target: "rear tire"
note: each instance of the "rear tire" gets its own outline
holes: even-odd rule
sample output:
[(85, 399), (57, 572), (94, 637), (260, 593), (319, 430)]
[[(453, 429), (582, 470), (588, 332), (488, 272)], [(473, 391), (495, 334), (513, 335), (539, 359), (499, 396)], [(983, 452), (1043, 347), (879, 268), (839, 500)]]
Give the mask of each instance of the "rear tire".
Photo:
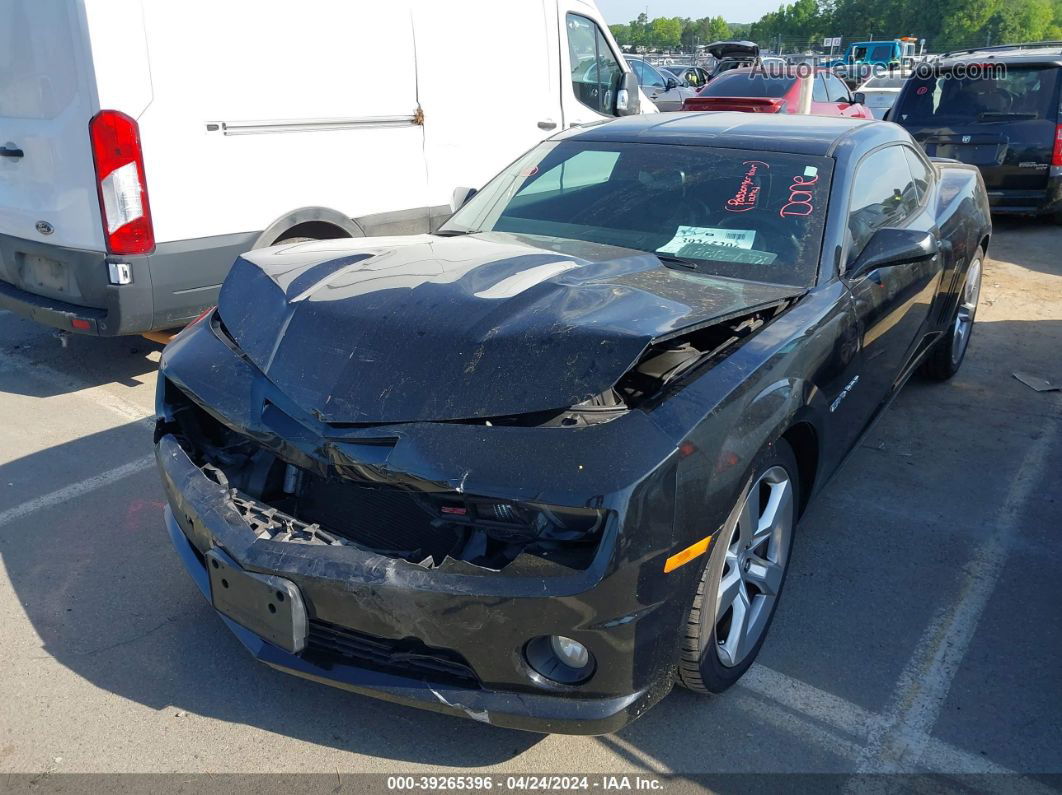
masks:
[(788, 569), (800, 495), (799, 470), (793, 450), (785, 440), (780, 439), (764, 448), (756, 459), (752, 475), (722, 529), (713, 540), (709, 558), (698, 580), (682, 638), (677, 681), (688, 689), (703, 694), (723, 692), (737, 682), (753, 663), (769, 631)]
[(982, 276), (984, 254), (978, 247), (967, 269), (963, 286), (947, 332), (936, 342), (928, 353), (921, 367), (922, 374), (931, 380), (942, 381), (948, 380), (957, 373), (964, 359), (972, 333), (976, 314)]

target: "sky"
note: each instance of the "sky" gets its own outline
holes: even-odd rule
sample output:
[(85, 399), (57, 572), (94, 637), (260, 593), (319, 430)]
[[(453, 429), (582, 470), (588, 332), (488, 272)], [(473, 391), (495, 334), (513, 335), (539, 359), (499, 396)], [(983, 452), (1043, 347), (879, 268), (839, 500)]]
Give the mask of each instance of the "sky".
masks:
[(649, 19), (662, 16), (699, 18), (707, 16), (723, 16), (728, 22), (752, 22), (757, 20), (767, 12), (777, 10), (780, 0), (715, 0), (711, 3), (707, 0), (596, 0), (596, 4), (609, 24), (626, 23), (647, 10)]

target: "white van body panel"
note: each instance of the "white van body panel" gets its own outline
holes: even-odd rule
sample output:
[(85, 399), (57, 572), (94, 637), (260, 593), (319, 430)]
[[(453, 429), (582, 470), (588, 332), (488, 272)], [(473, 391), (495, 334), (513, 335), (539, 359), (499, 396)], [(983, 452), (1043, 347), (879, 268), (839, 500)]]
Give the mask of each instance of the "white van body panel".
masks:
[(428, 3), (418, 6), (414, 16), (421, 105), (425, 114), (424, 131), (430, 207), (448, 204), (455, 186), (479, 187), (525, 151), (561, 128), (561, 98), (558, 83), (556, 36), (554, 32), (555, 5), (537, 0), (508, 0), (500, 14), (497, 0), (467, 0), (461, 3), (460, 25), (453, 27), (454, 3)]
[[(157, 241), (168, 241), (263, 229), (286, 211), (309, 205), (334, 208), (351, 217), (425, 206), (424, 129), (411, 123), (392, 127), (359, 126), (366, 118), (395, 116), (412, 118), (417, 109), (417, 88), (409, 3), (304, 3), (297, 6), (278, 0), (240, 2), (143, 0), (154, 99), (139, 119)], [(336, 129), (315, 129), (316, 121), (336, 119)], [(316, 4), (323, 13), (305, 13)], [(209, 123), (225, 126), (208, 132)]]
[[(8, 0), (0, 20), (0, 230), (0, 305), (63, 329), (106, 335), (180, 326), (213, 302), (229, 266), (242, 250), (274, 243), (299, 223), (328, 224), (317, 234), (394, 234), (427, 232), (446, 214), (454, 187), (478, 187), (536, 143), (568, 127), (611, 118), (576, 98), (567, 20), (574, 13), (597, 26), (601, 45), (623, 70), (629, 70), (598, 9), (590, 0), (389, 0), (385, 2), (302, 0)], [(88, 125), (99, 110), (120, 111), (138, 123), (155, 248), (143, 254), (119, 255), (106, 252)], [(576, 72), (585, 78), (586, 47), (577, 52)], [(109, 275), (118, 262), (130, 277), (124, 282)], [(642, 95), (645, 111), (656, 110)]]
[(153, 100), (151, 65), (145, 32), (144, 11), (142, 0), (87, 0), (85, 17), (91, 56), (91, 67), (95, 83), (96, 109), (112, 109), (119, 110), (138, 120)]
[[(91, 150), (88, 138), (88, 123), (97, 108), (88, 33), (81, 4), (52, 0), (7, 0), (0, 23), (0, 146), (25, 153), (18, 158), (0, 156), (0, 233), (28, 239), (43, 239), (57, 246), (103, 248), (103, 237)], [(53, 232), (43, 237), (35, 227), (40, 222), (52, 225)]]

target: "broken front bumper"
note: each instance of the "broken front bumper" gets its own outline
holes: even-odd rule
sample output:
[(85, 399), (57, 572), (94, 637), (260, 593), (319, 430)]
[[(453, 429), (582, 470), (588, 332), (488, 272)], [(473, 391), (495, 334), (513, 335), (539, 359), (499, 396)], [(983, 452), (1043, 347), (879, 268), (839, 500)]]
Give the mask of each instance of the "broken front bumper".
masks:
[[(314, 546), (257, 539), (222, 487), (204, 475), (170, 435), (161, 436), (155, 453), (170, 503), (165, 520), (174, 547), (205, 597), (212, 598), (206, 564), (208, 552), (221, 549), (243, 571), (280, 578), (298, 589), (310, 620), (306, 650), (288, 652), (222, 614), (227, 625), (256, 658), (280, 670), (342, 688), (408, 705), (480, 720), (498, 726), (544, 732), (599, 734), (617, 730), (641, 714), (671, 689), (678, 614), (666, 600), (646, 605), (638, 600), (639, 567), (612, 567), (615, 533), (607, 533), (597, 560), (586, 571), (539, 577), (437, 572), (353, 547)], [(582, 686), (545, 684), (529, 668), (522, 651), (531, 638), (555, 633), (573, 637), (589, 647), (598, 662), (595, 675)]]

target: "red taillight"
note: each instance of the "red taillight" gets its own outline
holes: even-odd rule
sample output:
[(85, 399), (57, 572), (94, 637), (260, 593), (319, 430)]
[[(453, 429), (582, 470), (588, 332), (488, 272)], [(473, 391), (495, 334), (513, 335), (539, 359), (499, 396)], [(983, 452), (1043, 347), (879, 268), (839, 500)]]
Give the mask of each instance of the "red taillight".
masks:
[(1056, 126), (1056, 130), (1051, 162), (1051, 165), (1057, 167), (1062, 167), (1062, 124)]
[(126, 255), (151, 253), (155, 247), (138, 126), (134, 119), (118, 111), (102, 110), (90, 120), (89, 130), (97, 181), (102, 220), (109, 253)]

